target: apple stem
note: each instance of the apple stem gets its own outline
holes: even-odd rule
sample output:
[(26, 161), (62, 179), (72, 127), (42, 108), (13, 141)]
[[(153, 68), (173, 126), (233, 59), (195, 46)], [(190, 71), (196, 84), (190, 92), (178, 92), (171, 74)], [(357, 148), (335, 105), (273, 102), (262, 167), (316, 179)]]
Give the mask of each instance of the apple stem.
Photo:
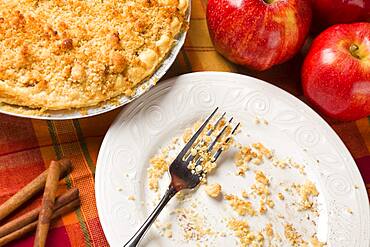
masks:
[(274, 0), (263, 0), (265, 3), (270, 4), (274, 2)]
[(349, 48), (349, 50), (352, 56), (358, 59), (360, 59), (360, 57), (358, 53), (359, 49), (358, 45), (354, 44), (351, 44)]

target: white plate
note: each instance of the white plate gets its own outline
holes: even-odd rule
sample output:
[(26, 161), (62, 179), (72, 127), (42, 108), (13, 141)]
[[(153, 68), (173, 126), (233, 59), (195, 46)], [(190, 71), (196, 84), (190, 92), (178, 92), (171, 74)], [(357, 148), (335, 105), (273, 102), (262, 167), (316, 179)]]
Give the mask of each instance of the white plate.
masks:
[[(363, 181), (353, 159), (341, 140), (323, 119), (306, 105), (296, 98), (280, 89), (257, 79), (237, 74), (214, 72), (203, 72), (184, 75), (163, 82), (124, 109), (112, 125), (106, 135), (99, 153), (96, 172), (95, 183), (97, 205), (100, 219), (106, 237), (111, 246), (121, 246), (130, 238), (154, 207), (153, 202), (156, 195), (147, 188), (147, 176), (148, 160), (173, 137), (180, 134), (183, 130), (201, 117), (208, 115), (216, 106), (232, 115), (244, 124), (243, 131), (238, 138), (244, 143), (260, 141), (274, 150), (279, 157), (289, 157), (306, 166), (307, 178), (314, 181), (319, 191), (318, 204), (320, 215), (316, 222), (316, 227), (305, 222), (288, 207), (284, 209), (278, 205), (266, 214), (277, 227), (277, 231), (281, 231), (274, 212), (280, 210), (285, 216), (285, 221), (293, 224), (303, 232), (304, 237), (316, 231), (320, 240), (327, 241), (328, 246), (343, 247), (355, 246), (368, 247), (370, 231), (369, 208), (368, 199)], [(200, 187), (190, 198), (198, 204), (197, 211), (205, 217), (205, 223), (218, 230), (225, 229), (224, 223), (220, 223), (220, 218), (236, 216), (225, 201), (211, 200)], [(247, 178), (235, 177), (232, 161), (225, 156), (214, 174), (209, 177), (209, 181), (219, 181), (227, 192), (237, 194), (250, 182)], [(182, 233), (174, 221), (174, 237), (170, 239), (160, 236), (158, 229), (153, 226), (143, 243), (146, 246), (195, 246), (195, 242), (187, 242), (183, 240)], [(300, 179), (299, 175), (273, 168), (267, 163), (257, 167), (275, 179), (288, 181)], [(233, 245), (237, 243), (231, 232), (226, 232), (228, 237), (219, 237), (209, 238), (200, 243), (211, 246), (220, 246)], [(174, 216), (169, 214), (170, 210), (179, 206), (177, 200), (172, 200), (159, 217), (161, 221), (173, 220)], [(252, 228), (261, 229), (266, 220), (247, 218)], [(268, 120), (269, 124), (256, 124), (252, 121), (257, 117)], [(167, 177), (160, 181), (162, 195), (168, 181)], [(128, 200), (129, 195), (135, 195), (136, 200)]]

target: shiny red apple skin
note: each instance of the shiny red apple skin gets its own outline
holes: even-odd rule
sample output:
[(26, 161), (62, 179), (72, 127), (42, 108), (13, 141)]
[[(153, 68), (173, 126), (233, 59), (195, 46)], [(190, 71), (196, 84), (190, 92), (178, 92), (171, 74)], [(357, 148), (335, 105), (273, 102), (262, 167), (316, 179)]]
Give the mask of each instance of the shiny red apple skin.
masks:
[(362, 21), (370, 21), (370, 0), (312, 0), (313, 18), (314, 24), (316, 29), (322, 29), (334, 24), (347, 23), (357, 22)]
[(303, 44), (310, 27), (311, 19), (311, 9), (310, 0), (275, 0), (271, 3), (267, 3), (262, 0), (209, 0), (207, 7), (207, 22), (211, 38), (217, 51), (225, 57), (235, 63), (260, 71), (268, 69), (274, 65), (282, 63), (294, 56)]
[[(356, 120), (370, 115), (370, 23), (364, 23), (344, 24), (338, 24), (331, 27), (320, 34), (313, 42), (303, 64), (302, 71), (302, 82), (304, 94), (313, 105), (320, 111), (326, 115), (335, 119), (347, 121)], [(355, 56), (352, 55), (351, 50), (354, 51)]]

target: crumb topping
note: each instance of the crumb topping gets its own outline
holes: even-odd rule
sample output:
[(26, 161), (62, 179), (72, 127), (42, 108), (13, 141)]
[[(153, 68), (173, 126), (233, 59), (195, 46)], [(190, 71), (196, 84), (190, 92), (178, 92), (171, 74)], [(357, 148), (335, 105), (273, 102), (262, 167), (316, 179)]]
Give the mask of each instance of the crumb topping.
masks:
[(18, 0), (0, 1), (0, 102), (28, 107), (54, 110), (76, 108), (91, 106), (110, 99), (119, 95), (131, 96), (139, 84), (155, 70), (170, 50), (175, 41), (175, 37), (185, 25), (184, 13), (188, 6), (188, 1), (184, 0), (163, 1), (159, 0), (148, 1), (144, 0), (117, 1), (115, 0), (97, 1), (69, 0), (40, 1)]

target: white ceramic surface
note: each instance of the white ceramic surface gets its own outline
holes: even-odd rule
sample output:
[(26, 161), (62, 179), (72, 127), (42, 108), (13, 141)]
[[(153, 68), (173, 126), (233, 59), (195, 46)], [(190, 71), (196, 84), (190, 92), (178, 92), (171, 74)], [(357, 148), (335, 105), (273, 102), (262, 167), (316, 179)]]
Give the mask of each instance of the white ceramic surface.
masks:
[[(309, 107), (293, 96), (278, 88), (260, 80), (238, 74), (215, 72), (202, 72), (183, 75), (163, 82), (125, 108), (120, 114), (110, 128), (100, 149), (95, 178), (96, 199), (100, 220), (107, 239), (111, 246), (122, 246), (137, 229), (154, 207), (155, 194), (148, 189), (147, 176), (148, 161), (159, 149), (201, 117), (207, 116), (216, 106), (232, 115), (244, 124), (243, 131), (238, 138), (239, 142), (248, 143), (260, 141), (272, 149), (281, 157), (289, 157), (306, 166), (307, 178), (314, 181), (320, 193), (318, 200), (320, 215), (315, 221), (317, 226), (304, 224), (298, 215), (288, 208), (282, 208), (278, 205), (273, 209), (285, 214), (290, 213), (284, 220), (300, 227), (307, 235), (317, 231), (319, 239), (327, 242), (328, 246), (339, 247), (368, 247), (370, 234), (369, 203), (365, 187), (355, 162), (341, 140), (325, 121)], [(188, 204), (195, 200), (200, 215), (204, 215), (206, 223), (219, 230), (227, 231), (218, 218), (236, 216), (225, 201), (217, 201), (206, 196), (203, 189), (199, 189), (189, 199)], [(252, 182), (245, 178), (235, 177), (232, 161), (226, 155), (220, 162), (217, 172), (209, 177), (210, 182), (217, 181), (221, 183), (227, 193), (236, 193)], [(183, 240), (181, 230), (175, 225), (174, 236), (171, 240), (160, 236), (157, 229), (153, 226), (144, 242), (144, 246), (195, 246), (195, 242), (187, 242)], [(299, 179), (299, 175), (273, 168), (267, 163), (257, 167), (277, 180), (284, 181)], [(212, 246), (234, 246), (237, 242), (230, 231), (226, 237), (215, 237), (200, 243)], [(170, 210), (180, 205), (175, 199), (162, 213), (160, 221), (173, 220)], [(266, 221), (246, 217), (252, 226), (261, 229)], [(274, 214), (269, 209), (267, 215), (275, 226), (279, 224)], [(166, 175), (160, 184), (161, 195), (165, 189), (169, 179)], [(253, 123), (256, 117), (268, 120), (269, 125)], [(129, 195), (135, 195), (136, 201), (128, 200)]]

